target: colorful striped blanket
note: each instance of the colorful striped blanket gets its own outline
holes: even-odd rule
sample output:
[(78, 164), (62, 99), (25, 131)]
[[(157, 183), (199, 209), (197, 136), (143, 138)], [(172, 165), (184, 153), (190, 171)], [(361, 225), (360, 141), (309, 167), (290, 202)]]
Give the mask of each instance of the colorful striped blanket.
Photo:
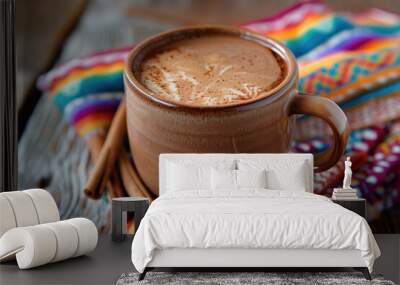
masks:
[[(352, 185), (359, 190), (359, 195), (366, 198), (374, 214), (371, 219), (378, 218), (381, 212), (400, 207), (400, 15), (374, 9), (358, 13), (337, 13), (318, 1), (305, 1), (297, 4), (273, 16), (243, 24), (242, 27), (267, 35), (282, 42), (291, 49), (297, 58), (300, 68), (300, 79), (298, 88), (300, 91), (330, 98), (339, 104), (346, 114), (352, 130), (346, 153), (352, 157), (354, 177)], [(38, 87), (49, 96), (82, 138), (88, 141), (94, 136), (104, 133), (109, 126), (123, 93), (122, 73), (124, 60), (131, 46), (96, 53), (83, 58), (78, 58), (55, 68), (39, 78)], [(318, 119), (305, 116), (298, 119), (293, 149), (299, 152), (322, 152), (330, 142), (326, 126)], [(341, 184), (343, 176), (343, 161), (326, 171), (315, 175), (315, 192), (324, 195), (331, 196), (332, 188)]]

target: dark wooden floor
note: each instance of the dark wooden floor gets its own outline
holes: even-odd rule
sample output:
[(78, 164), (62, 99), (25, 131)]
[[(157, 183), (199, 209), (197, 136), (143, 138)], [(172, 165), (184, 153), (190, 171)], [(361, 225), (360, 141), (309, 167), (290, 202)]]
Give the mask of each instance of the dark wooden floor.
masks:
[[(131, 250), (131, 239), (120, 243), (114, 243), (109, 236), (101, 236), (96, 250), (87, 256), (84, 256), (28, 270), (19, 270), (15, 262), (11, 262), (0, 265), (0, 285), (33, 284), (101, 284), (115, 284), (121, 274), (134, 271), (130, 256)], [(383, 274), (386, 279), (399, 283), (400, 279), (400, 235), (376, 235), (375, 237), (383, 254), (376, 262), (374, 268), (374, 273)]]
[(135, 271), (130, 258), (131, 240), (127, 240), (119, 243), (112, 242), (110, 236), (100, 236), (99, 242), (97, 248), (87, 256), (83, 256), (27, 270), (18, 270), (16, 262), (11, 262), (0, 264), (0, 285), (42, 284), (111, 284), (115, 284), (122, 273)]

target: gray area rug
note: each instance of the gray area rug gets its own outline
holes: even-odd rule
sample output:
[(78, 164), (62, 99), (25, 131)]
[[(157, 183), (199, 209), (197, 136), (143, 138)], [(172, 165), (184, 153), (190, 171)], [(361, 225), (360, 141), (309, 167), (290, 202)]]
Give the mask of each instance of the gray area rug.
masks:
[(116, 284), (119, 285), (129, 285), (138, 284), (142, 285), (149, 284), (155, 284), (159, 285), (168, 284), (174, 285), (189, 284), (221, 284), (225, 285), (238, 284), (283, 284), (287, 285), (302, 284), (324, 284), (333, 285), (339, 284), (343, 285), (350, 284), (363, 284), (396, 285), (392, 281), (384, 280), (382, 276), (378, 275), (372, 275), (373, 281), (366, 280), (361, 273), (357, 272), (148, 272), (144, 280), (138, 282), (138, 273), (134, 273), (122, 274)]

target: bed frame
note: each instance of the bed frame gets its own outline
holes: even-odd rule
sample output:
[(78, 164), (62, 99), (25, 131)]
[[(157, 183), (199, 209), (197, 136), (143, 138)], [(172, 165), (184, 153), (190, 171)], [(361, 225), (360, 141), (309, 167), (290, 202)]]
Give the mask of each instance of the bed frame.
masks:
[[(193, 271), (215, 271), (223, 269), (225, 271), (264, 271), (274, 269), (288, 271), (302, 269), (309, 269), (313, 270), (323, 268), (327, 269), (350, 268), (361, 271), (367, 280), (371, 280), (371, 276), (359, 250), (301, 249), (259, 249), (221, 248), (217, 249), (213, 248), (208, 249), (186, 248), (171, 248), (169, 249), (156, 250), (152, 260), (145, 269), (139, 276), (139, 280), (143, 280), (148, 271), (156, 269), (179, 269)], [(222, 159), (230, 159), (249, 158), (253, 157), (271, 159), (298, 159), (306, 161), (310, 176), (306, 191), (313, 192), (313, 156), (309, 154), (160, 154), (159, 171), (160, 195), (165, 194), (166, 176), (166, 162), (172, 160), (208, 161)]]
[(273, 269), (288, 271), (299, 269), (304, 270), (317, 268), (320, 270), (325, 269), (352, 268), (363, 273), (364, 277), (368, 280), (372, 279), (359, 250), (346, 250), (292, 249), (239, 249), (235, 248), (229, 249), (195, 249), (171, 248), (173, 249), (156, 250), (152, 260), (145, 269), (139, 276), (139, 280), (143, 280), (147, 272), (156, 269), (170, 270), (173, 268), (194, 271), (214, 271), (218, 270), (243, 272), (244, 271), (270, 271)]

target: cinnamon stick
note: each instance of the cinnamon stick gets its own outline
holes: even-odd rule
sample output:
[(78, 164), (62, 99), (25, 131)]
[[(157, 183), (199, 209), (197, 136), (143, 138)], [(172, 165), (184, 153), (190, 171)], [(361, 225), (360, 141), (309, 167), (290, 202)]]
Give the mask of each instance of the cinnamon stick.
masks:
[(125, 189), (129, 196), (139, 196), (149, 198), (150, 202), (153, 201), (153, 197), (140, 178), (136, 170), (131, 163), (125, 150), (124, 149), (121, 153), (119, 160), (119, 167), (122, 179), (125, 186)]
[(127, 164), (130, 163), (127, 157), (125, 152), (122, 152), (120, 156), (118, 163), (119, 168), (124, 186), (125, 189), (128, 195), (132, 197), (145, 197), (144, 193), (143, 193), (139, 187), (135, 182), (132, 177), (129, 167)]
[(114, 117), (107, 136), (97, 159), (93, 170), (89, 177), (88, 181), (85, 187), (84, 191), (87, 196), (94, 199), (99, 199), (104, 191), (117, 159), (121, 148), (123, 139), (126, 132), (126, 105), (125, 100), (122, 100)]
[[(123, 196), (124, 192), (117, 169), (114, 169), (111, 174), (111, 178), (107, 181), (106, 186), (108, 190), (110, 200), (114, 197), (119, 197)], [(105, 131), (104, 134), (98, 132), (95, 136), (91, 136), (87, 142), (88, 144), (91, 155), (91, 157), (93, 164), (95, 164), (98, 158), (105, 141)]]
[(122, 197), (126, 196), (121, 180), (119, 176), (119, 174), (116, 170), (111, 173), (107, 184), (109, 200), (109, 201), (113, 200), (111, 199), (117, 197)]
[(142, 181), (136, 169), (131, 163), (129, 163), (130, 169), (129, 174), (130, 172), (133, 178), (133, 179), (137, 185), (138, 185), (145, 196), (145, 197), (149, 199), (149, 200), (151, 203), (154, 199), (154, 197), (146, 187)]

